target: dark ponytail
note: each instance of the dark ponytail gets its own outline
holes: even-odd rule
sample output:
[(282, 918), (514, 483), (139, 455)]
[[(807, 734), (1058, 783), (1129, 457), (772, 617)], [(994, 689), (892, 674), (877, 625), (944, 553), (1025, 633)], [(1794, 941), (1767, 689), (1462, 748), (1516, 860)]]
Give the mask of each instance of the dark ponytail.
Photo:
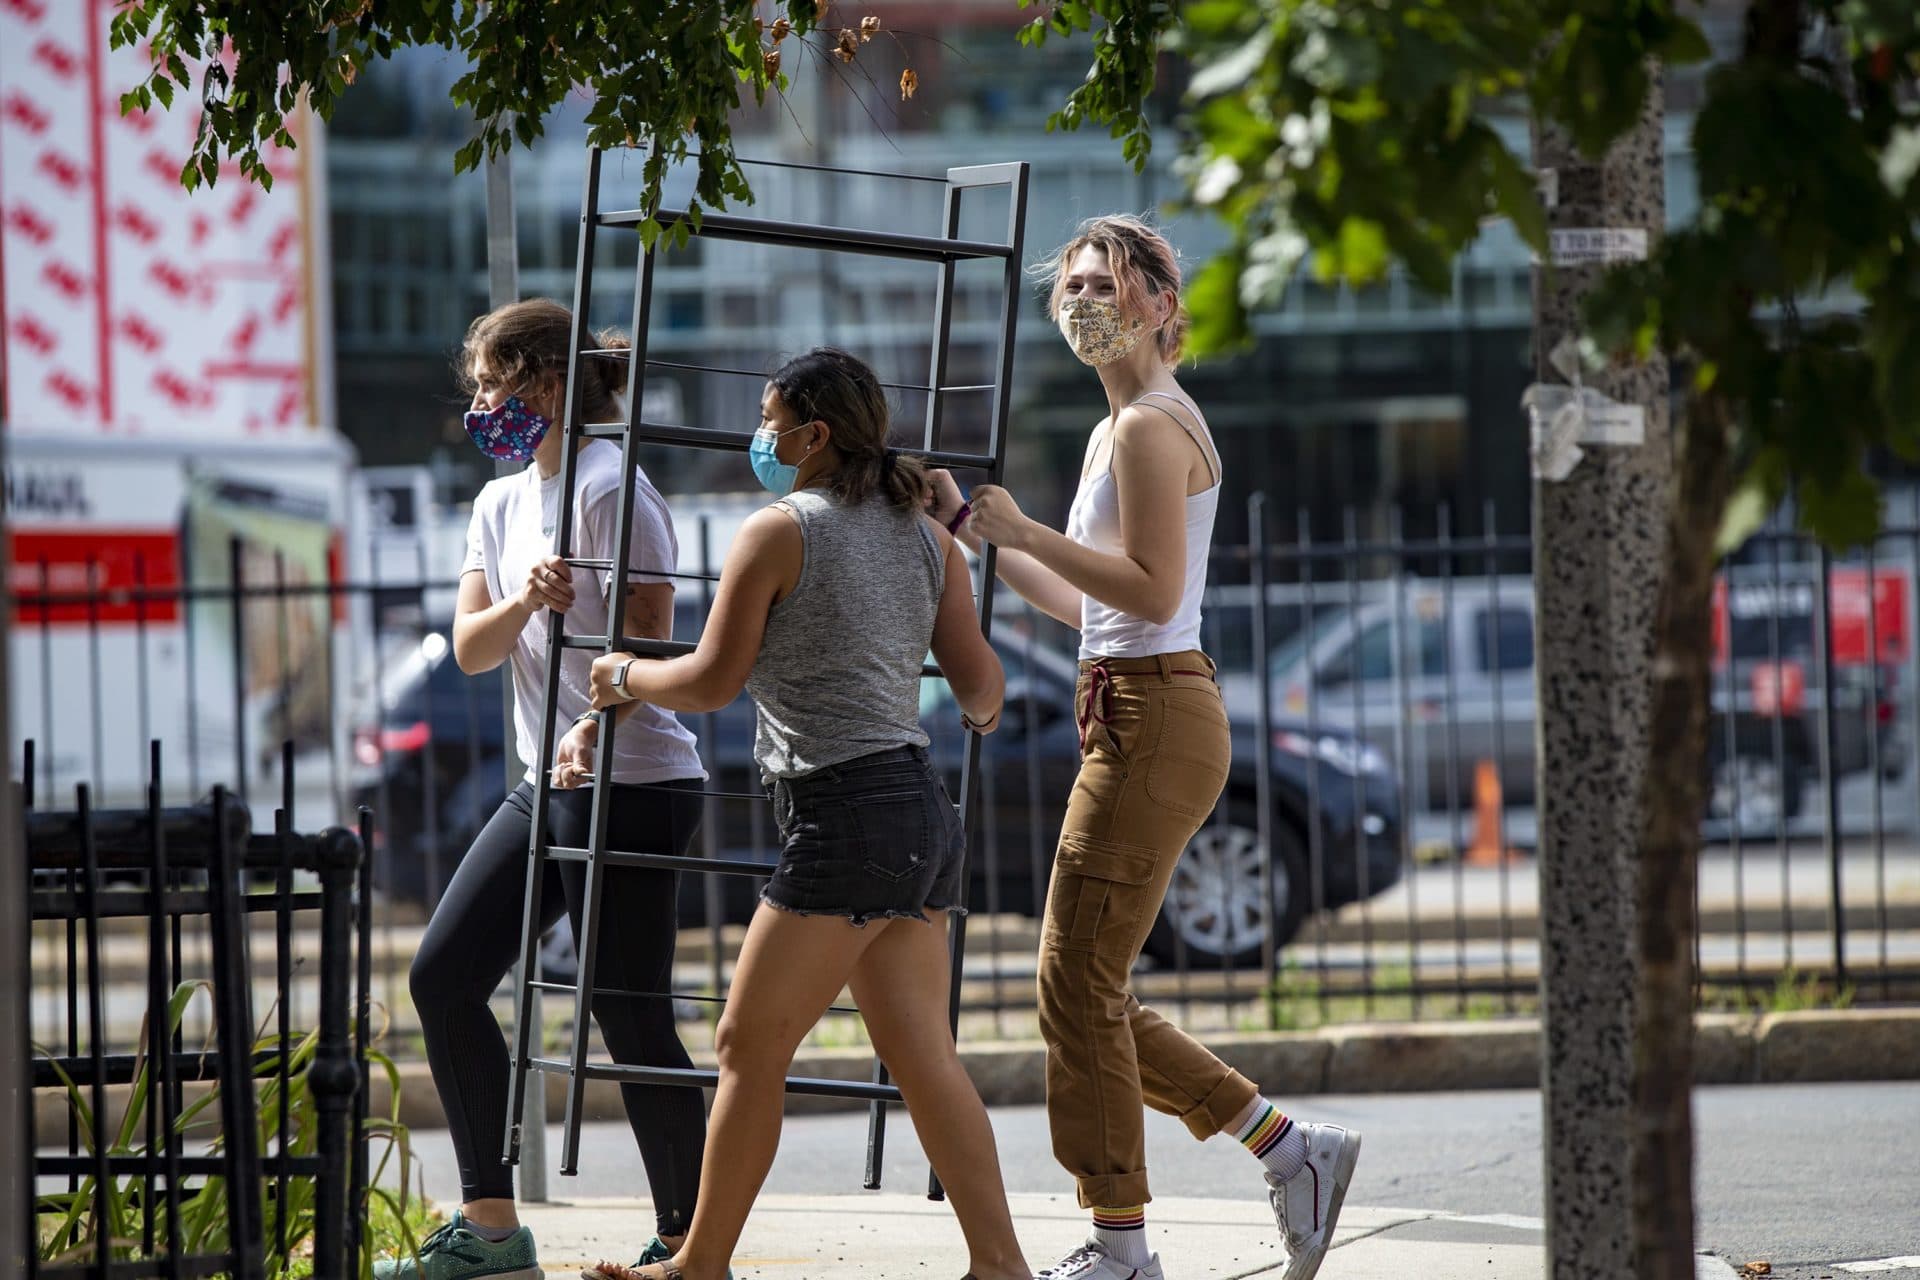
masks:
[(879, 380), (871, 368), (848, 352), (821, 346), (787, 361), (769, 379), (800, 423), (822, 420), (832, 429), (831, 446), (842, 455), (842, 464), (829, 483), (829, 489), (838, 502), (860, 503), (874, 492), (884, 492), (895, 506), (922, 509), (932, 489), (926, 459), (887, 447), (891, 414)]

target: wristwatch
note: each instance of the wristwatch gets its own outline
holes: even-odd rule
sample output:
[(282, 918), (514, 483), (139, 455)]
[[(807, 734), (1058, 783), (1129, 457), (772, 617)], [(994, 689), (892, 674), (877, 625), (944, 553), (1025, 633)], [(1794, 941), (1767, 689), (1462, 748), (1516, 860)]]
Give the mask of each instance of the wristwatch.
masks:
[(631, 700), (634, 695), (629, 693), (626, 686), (626, 681), (629, 669), (637, 659), (629, 658), (621, 663), (615, 670), (611, 681), (612, 687), (624, 697)]

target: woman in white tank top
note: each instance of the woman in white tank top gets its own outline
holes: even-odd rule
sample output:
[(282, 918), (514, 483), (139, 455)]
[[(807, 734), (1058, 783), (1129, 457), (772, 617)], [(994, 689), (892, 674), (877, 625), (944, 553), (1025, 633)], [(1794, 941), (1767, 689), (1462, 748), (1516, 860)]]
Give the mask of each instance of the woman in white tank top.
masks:
[(1038, 974), (1040, 1023), (1047, 1045), (1048, 1110), (1054, 1149), (1094, 1219), (1089, 1241), (1042, 1275), (1052, 1280), (1162, 1280), (1160, 1262), (1147, 1248), (1143, 1104), (1180, 1117), (1198, 1139), (1232, 1133), (1259, 1159), (1290, 1263), (1286, 1280), (1310, 1280), (1326, 1250), (1359, 1149), (1359, 1134), (1331, 1126), (1296, 1124), (1203, 1046), (1139, 1002), (1130, 989), (1131, 969), (1161, 908), (1176, 861), (1221, 795), (1230, 765), (1230, 732), (1210, 659), (1199, 648), (1201, 599), (1220, 485), (1220, 463), (1203, 418), (1173, 376), (1187, 330), (1177, 254), (1163, 236), (1136, 217), (1110, 215), (1084, 223), (1052, 264), (1049, 312), (1078, 357), (1098, 370), (1110, 411), (1093, 429), (1064, 533), (1032, 521), (1003, 487), (980, 486), (965, 503), (951, 477), (937, 472), (934, 512), (974, 552), (990, 541), (998, 550), (998, 576), (1036, 607), (1082, 632), (1076, 707), (1083, 753), (1056, 853), (1044, 916)]

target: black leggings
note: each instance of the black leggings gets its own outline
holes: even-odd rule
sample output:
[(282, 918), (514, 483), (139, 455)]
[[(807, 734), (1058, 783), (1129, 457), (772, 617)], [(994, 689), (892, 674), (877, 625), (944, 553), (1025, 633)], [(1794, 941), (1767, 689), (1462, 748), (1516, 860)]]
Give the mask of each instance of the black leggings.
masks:
[[(534, 789), (523, 781), (503, 802), (467, 851), (427, 927), (410, 971), (411, 994), (422, 1023), (427, 1054), (460, 1166), (463, 1200), (513, 1197), (512, 1169), (502, 1162), (510, 1070), (508, 1047), (488, 1000), (520, 955)], [(650, 992), (670, 992), (677, 923), (677, 874), (653, 869), (609, 868), (604, 872), (595, 986)], [(623, 1083), (624, 1106), (646, 1167), (661, 1235), (683, 1235), (693, 1215), (705, 1136), (705, 1100), (700, 1088)], [(643, 788), (616, 786), (610, 805), (609, 848), (630, 851), (687, 854), (702, 811), (698, 781), (687, 780)], [(627, 1064), (685, 1068), (693, 1065), (677, 1033), (672, 999), (603, 997), (594, 1000), (594, 1019), (614, 1060)], [(583, 864), (549, 862), (541, 894), (543, 931), (566, 913), (579, 937), (585, 882)], [(554, 845), (586, 846), (592, 790), (552, 791), (548, 832)]]

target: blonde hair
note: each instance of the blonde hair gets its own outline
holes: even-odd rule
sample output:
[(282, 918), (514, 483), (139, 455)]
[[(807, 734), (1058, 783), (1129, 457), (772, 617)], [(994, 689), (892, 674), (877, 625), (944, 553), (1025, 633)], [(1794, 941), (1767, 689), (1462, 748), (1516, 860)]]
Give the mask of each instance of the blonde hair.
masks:
[(1035, 272), (1051, 286), (1046, 310), (1050, 320), (1057, 320), (1072, 262), (1082, 249), (1091, 246), (1101, 250), (1115, 279), (1116, 300), (1124, 316), (1151, 315), (1151, 301), (1163, 294), (1172, 294), (1174, 307), (1155, 335), (1159, 356), (1168, 367), (1179, 363), (1191, 320), (1181, 299), (1182, 274), (1179, 253), (1159, 230), (1138, 215), (1114, 214), (1088, 218), (1050, 260)]
[[(467, 330), (459, 356), (458, 372), (462, 387), (471, 395), (475, 387), (473, 369), (477, 358), (483, 356), (498, 383), (514, 390), (530, 380), (549, 374), (564, 385), (573, 321), (571, 309), (550, 299), (534, 298), (505, 305), (475, 319)], [(615, 422), (621, 415), (616, 397), (625, 391), (631, 342), (619, 330), (607, 329), (590, 335), (594, 348), (618, 354), (588, 356), (581, 361), (582, 407), (589, 423)]]

